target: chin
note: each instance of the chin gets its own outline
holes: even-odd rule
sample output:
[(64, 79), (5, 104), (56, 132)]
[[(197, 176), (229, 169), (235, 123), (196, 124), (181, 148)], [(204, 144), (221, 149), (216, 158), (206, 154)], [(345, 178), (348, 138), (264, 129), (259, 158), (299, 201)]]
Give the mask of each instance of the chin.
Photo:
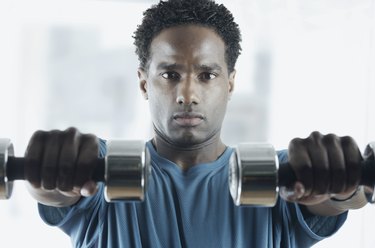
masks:
[(184, 148), (190, 147), (194, 147), (198, 145), (200, 145), (206, 142), (207, 140), (207, 138), (199, 136), (193, 135), (185, 135), (183, 136), (177, 137), (173, 137), (171, 140), (177, 145), (181, 147), (186, 147)]
[(210, 132), (207, 132), (207, 130), (197, 130), (197, 128), (189, 128), (191, 129), (176, 130), (176, 129), (171, 132), (169, 132), (168, 138), (171, 143), (181, 147), (187, 147), (198, 146), (203, 144), (210, 140), (214, 135), (210, 135)]

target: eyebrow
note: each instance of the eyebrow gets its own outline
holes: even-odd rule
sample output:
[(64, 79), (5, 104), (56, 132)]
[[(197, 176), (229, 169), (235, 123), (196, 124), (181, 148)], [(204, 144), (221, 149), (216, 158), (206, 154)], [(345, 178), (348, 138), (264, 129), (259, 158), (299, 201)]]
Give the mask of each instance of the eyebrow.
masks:
[(197, 65), (196, 64), (195, 69), (197, 69), (201, 71), (222, 71), (222, 67), (216, 63), (211, 63), (213, 64), (207, 64)]
[[(211, 63), (213, 64), (202, 64), (196, 65), (193, 67), (197, 70), (204, 71), (222, 71), (222, 67), (216, 63)], [(160, 70), (178, 70), (184, 68), (184, 66), (180, 64), (174, 63), (169, 63), (163, 62), (159, 64), (158, 63), (157, 69)]]
[(179, 65), (175, 63), (170, 64), (172, 63), (161, 62), (163, 63), (158, 64), (157, 69), (160, 70), (176, 70), (181, 69), (184, 67), (181, 65)]

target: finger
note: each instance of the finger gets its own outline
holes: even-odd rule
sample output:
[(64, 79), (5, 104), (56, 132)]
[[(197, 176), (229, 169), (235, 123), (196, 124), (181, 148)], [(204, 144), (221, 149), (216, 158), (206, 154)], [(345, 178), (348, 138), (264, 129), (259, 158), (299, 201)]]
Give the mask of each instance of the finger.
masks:
[(330, 168), (330, 187), (329, 192), (334, 194), (339, 193), (344, 191), (346, 187), (346, 177), (345, 160), (343, 151), (341, 147), (341, 142), (339, 137), (333, 134), (330, 134), (323, 137), (323, 143), (327, 151)]
[(76, 165), (76, 171), (74, 185), (78, 187), (82, 187), (85, 183), (91, 180), (91, 177), (95, 168), (98, 157), (99, 151), (99, 142), (96, 136), (90, 134), (82, 135), (79, 152)]
[(72, 187), (74, 188), (70, 191), (60, 191), (59, 189), (59, 193), (60, 193), (65, 196), (70, 197), (81, 197), (82, 195), (80, 193), (80, 189), (81, 191), (80, 187), (79, 189), (75, 187)]
[(71, 191), (73, 188), (75, 173), (75, 167), (78, 155), (79, 148), (80, 142), (79, 143), (80, 134), (77, 129), (73, 128), (69, 128), (63, 132), (64, 138), (63, 144), (61, 148), (61, 152), (59, 158), (58, 174), (57, 183), (57, 188), (61, 191)]
[(41, 172), (40, 174), (43, 155), (46, 132), (45, 131), (41, 131), (39, 130), (34, 133), (31, 138), (28, 144), (28, 146), (25, 153), (26, 164), (25, 169), (25, 179), (30, 182), (30, 184), (34, 187), (39, 188), (41, 185)]
[(322, 142), (323, 135), (318, 132), (313, 132), (306, 140), (307, 148), (308, 146), (308, 151), (312, 165), (313, 177), (313, 185), (312, 194), (315, 194), (319, 195), (327, 193), (329, 190), (329, 182), (330, 178), (329, 163), (327, 152)]
[(296, 182), (293, 186), (292, 188), (284, 187), (280, 187), (279, 192), (280, 196), (284, 199), (290, 202), (297, 202), (303, 197), (305, 193), (305, 189), (302, 183), (298, 182)]
[(93, 195), (97, 193), (98, 189), (98, 186), (96, 182), (89, 180), (91, 181), (86, 182), (82, 187), (80, 191), (80, 194), (85, 197), (88, 197)]
[(346, 192), (353, 191), (357, 189), (360, 180), (361, 170), (361, 164), (362, 158), (361, 153), (355, 141), (351, 137), (347, 136), (341, 138), (341, 143), (345, 159), (346, 169)]
[(306, 148), (305, 141), (299, 138), (295, 138), (289, 143), (288, 152), (289, 163), (296, 175), (298, 181), (302, 183), (305, 189), (305, 195), (310, 195), (313, 187), (313, 172), (310, 157)]
[(48, 136), (46, 136), (45, 147), (43, 157), (43, 161), (41, 171), (41, 179), (42, 187), (47, 190), (51, 190), (56, 188), (56, 183), (58, 168), (58, 164), (60, 152), (61, 144), (61, 132), (57, 130), (53, 130), (48, 133)]
[(296, 182), (293, 188), (281, 187), (280, 188), (280, 196), (285, 200), (290, 202), (294, 202), (305, 205), (315, 205), (320, 203), (329, 199), (330, 196), (327, 194), (322, 195), (314, 194), (316, 195), (305, 196), (305, 194), (303, 184), (299, 183), (301, 182)]
[(321, 195), (316, 194), (314, 195), (306, 196), (302, 197), (296, 201), (300, 204), (305, 205), (316, 205), (321, 203), (331, 198), (329, 194), (325, 194)]

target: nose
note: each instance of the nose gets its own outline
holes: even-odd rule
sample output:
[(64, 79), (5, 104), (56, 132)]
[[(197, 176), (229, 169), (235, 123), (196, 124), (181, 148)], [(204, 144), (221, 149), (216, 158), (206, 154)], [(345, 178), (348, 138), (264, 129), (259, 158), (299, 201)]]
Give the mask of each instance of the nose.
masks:
[(199, 99), (198, 95), (199, 93), (198, 84), (192, 80), (183, 80), (185, 81), (179, 83), (177, 87), (177, 93), (176, 102), (181, 105), (191, 105), (195, 104), (195, 105), (199, 103)]

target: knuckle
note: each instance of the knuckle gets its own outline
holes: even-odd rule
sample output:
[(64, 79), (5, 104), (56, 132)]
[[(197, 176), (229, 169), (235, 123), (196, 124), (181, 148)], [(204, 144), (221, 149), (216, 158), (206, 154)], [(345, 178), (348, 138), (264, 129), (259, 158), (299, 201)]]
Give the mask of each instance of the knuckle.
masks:
[(344, 136), (342, 137), (341, 138), (341, 144), (346, 147), (357, 147), (355, 140), (350, 136)]
[(316, 131), (315, 131), (311, 133), (310, 136), (305, 139), (305, 143), (310, 149), (318, 147), (321, 147), (323, 142), (323, 137), (324, 137), (320, 132)]
[(73, 127), (70, 127), (63, 131), (63, 132), (66, 136), (71, 137), (79, 137), (81, 134), (77, 128)]
[(92, 154), (95, 154), (96, 156), (92, 158), (96, 158), (99, 148), (99, 139), (94, 135), (90, 134), (86, 134), (83, 136), (83, 140), (81, 146), (81, 150), (82, 150), (86, 152), (82, 155), (85, 156), (92, 156)]
[(62, 133), (62, 131), (54, 129), (54, 130), (49, 131), (48, 135), (50, 139), (54, 139), (59, 137)]
[(31, 140), (42, 140), (47, 133), (47, 132), (42, 130), (38, 130), (34, 132), (31, 138)]
[(310, 135), (310, 137), (314, 138), (318, 138), (322, 137), (322, 134), (318, 131), (313, 131)]
[(350, 166), (357, 164), (362, 158), (361, 152), (357, 144), (353, 138), (349, 136), (345, 136), (341, 138), (341, 146), (344, 152), (345, 156), (346, 163)]
[(32, 136), (29, 141), (26, 151), (25, 156), (29, 156), (31, 150), (36, 150), (34, 149), (39, 147), (37, 146), (42, 146), (44, 143), (46, 135), (46, 132), (41, 130), (37, 130), (39, 131), (34, 132)]
[(57, 143), (60, 139), (60, 137), (61, 131), (57, 130), (52, 130), (48, 132), (46, 132), (45, 137), (45, 141), (47, 145), (47, 148), (52, 144), (56, 145), (56, 141)]
[(331, 133), (331, 134), (324, 135), (322, 139), (324, 144), (331, 145), (335, 145), (336, 147), (339, 143), (339, 137), (336, 135)]
[(299, 147), (301, 147), (304, 142), (304, 140), (300, 138), (296, 138), (292, 139), (289, 143), (289, 149), (295, 149)]
[(96, 140), (98, 140), (97, 136), (94, 135), (94, 134), (88, 133), (90, 134), (85, 134), (81, 136), (88, 142), (93, 142), (97, 143), (98, 141)]
[(79, 133), (79, 130), (77, 128), (70, 126), (72, 127), (68, 127), (65, 131), (66, 132)]
[(320, 132), (316, 131), (313, 131), (306, 139), (306, 140), (311, 141), (313, 141), (320, 140), (323, 136)]

